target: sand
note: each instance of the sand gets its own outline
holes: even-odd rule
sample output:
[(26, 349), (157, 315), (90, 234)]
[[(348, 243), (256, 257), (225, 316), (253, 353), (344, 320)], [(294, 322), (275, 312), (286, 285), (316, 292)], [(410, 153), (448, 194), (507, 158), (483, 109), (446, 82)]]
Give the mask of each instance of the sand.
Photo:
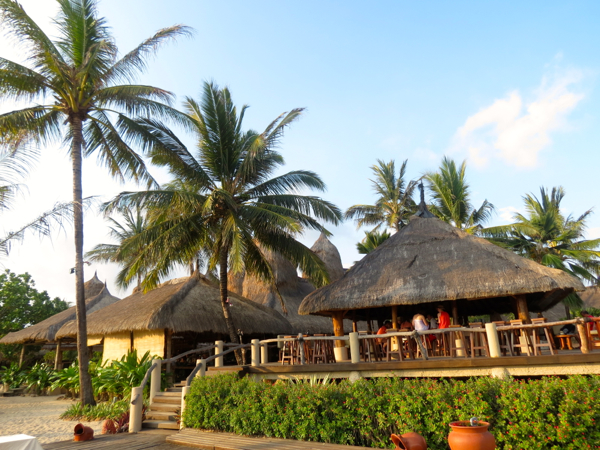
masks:
[[(63, 421), (58, 417), (73, 403), (68, 400), (57, 400), (59, 396), (46, 396), (26, 397), (0, 397), (0, 436), (19, 434), (25, 434), (36, 437), (40, 443), (48, 443), (73, 439), (73, 430), (78, 421)], [(95, 434), (100, 434), (102, 426), (102, 421), (80, 423), (93, 428)]]

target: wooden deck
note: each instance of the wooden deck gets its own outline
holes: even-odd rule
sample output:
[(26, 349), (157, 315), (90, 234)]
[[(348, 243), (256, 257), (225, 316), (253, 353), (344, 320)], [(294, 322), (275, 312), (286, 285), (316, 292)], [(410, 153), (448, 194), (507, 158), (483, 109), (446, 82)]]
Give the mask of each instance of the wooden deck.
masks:
[(142, 450), (146, 449), (157, 450), (182, 450), (180, 446), (172, 444), (166, 442), (166, 438), (177, 432), (164, 430), (145, 430), (136, 434), (125, 433), (114, 435), (96, 435), (93, 440), (82, 442), (75, 442), (71, 440), (41, 445), (46, 450), (109, 450), (119, 450), (123, 449), (132, 450)]
[(366, 447), (348, 446), (311, 442), (270, 438), (246, 437), (228, 433), (215, 433), (189, 429), (184, 429), (177, 434), (168, 437), (167, 442), (205, 450), (373, 450)]
[(525, 356), (505, 356), (497, 358), (481, 357), (472, 358), (454, 357), (437, 357), (426, 360), (412, 360), (381, 362), (364, 362), (356, 363), (346, 362), (326, 364), (284, 365), (280, 363), (273, 363), (257, 366), (210, 368), (205, 372), (208, 376), (223, 373), (237, 372), (241, 375), (247, 375), (265, 379), (275, 379), (302, 376), (327, 376), (334, 378), (401, 376), (406, 377), (439, 377), (500, 376), (504, 374), (515, 376), (569, 375), (578, 374), (600, 374), (600, 351), (594, 351), (584, 355), (576, 349), (571, 351), (562, 351), (555, 355)]

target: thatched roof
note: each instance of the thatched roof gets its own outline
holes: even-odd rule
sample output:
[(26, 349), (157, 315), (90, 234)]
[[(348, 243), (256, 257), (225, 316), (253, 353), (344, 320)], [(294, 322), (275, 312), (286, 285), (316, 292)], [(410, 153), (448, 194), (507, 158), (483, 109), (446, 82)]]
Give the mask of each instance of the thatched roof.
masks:
[(84, 283), (84, 287), (85, 297), (86, 300), (93, 297), (97, 296), (105, 287), (105, 283), (98, 279), (96, 271), (93, 278)]
[[(103, 335), (125, 331), (163, 329), (169, 329), (175, 332), (192, 332), (228, 335), (220, 300), (219, 287), (198, 273), (193, 276), (171, 280), (146, 293), (138, 292), (93, 314), (88, 315), (88, 334), (93, 335)], [(291, 325), (281, 315), (269, 308), (257, 304), (231, 292), (229, 296), (235, 326), (246, 334), (285, 334), (292, 332)], [(58, 337), (75, 336), (77, 331), (75, 322), (69, 322), (59, 330)]]
[[(0, 340), (0, 344), (35, 343), (51, 342), (55, 340), (57, 332), (66, 322), (73, 321), (75, 324), (76, 314), (76, 307), (73, 306), (43, 321), (13, 333), (9, 333)], [(86, 309), (88, 316), (92, 313), (119, 301), (120, 299), (110, 294), (108, 288), (102, 283), (102, 290), (92, 297), (86, 299)], [(98, 278), (96, 276), (85, 284), (87, 289), (91, 282)], [(98, 284), (94, 282), (90, 285), (95, 289)]]
[[(287, 312), (286, 319), (292, 324), (295, 333), (315, 334), (332, 332), (332, 323), (329, 318), (314, 316), (303, 316), (298, 313), (298, 308), (305, 297), (316, 289), (308, 280), (298, 277), (297, 272), (293, 265), (280, 254), (262, 249), (275, 274), (275, 284), (284, 300)], [(281, 302), (274, 287), (246, 274), (230, 275), (228, 276), (229, 288), (233, 291), (260, 304), (276, 310), (283, 314)], [(336, 276), (343, 272), (339, 252), (323, 234), (311, 249), (317, 253), (325, 263), (332, 278), (337, 279)], [(351, 331), (352, 327), (351, 322), (346, 321), (345, 326), (346, 331)], [(362, 323), (361, 327), (366, 329), (366, 325)]]
[(470, 315), (512, 311), (512, 295), (526, 294), (530, 311), (544, 311), (575, 290), (582, 290), (583, 286), (577, 279), (560, 270), (548, 268), (453, 227), (436, 218), (413, 216), (409, 224), (356, 264), (339, 280), (308, 295), (300, 306), (299, 314), (322, 314), (331, 311), (368, 309), (394, 305), (404, 306), (405, 311), (414, 310), (414, 305), (451, 300), (459, 300), (459, 309)]
[(318, 239), (310, 249), (324, 262), (330, 277), (330, 282), (336, 281), (344, 275), (344, 271), (340, 255), (338, 250), (329, 240), (324, 233), (321, 233)]

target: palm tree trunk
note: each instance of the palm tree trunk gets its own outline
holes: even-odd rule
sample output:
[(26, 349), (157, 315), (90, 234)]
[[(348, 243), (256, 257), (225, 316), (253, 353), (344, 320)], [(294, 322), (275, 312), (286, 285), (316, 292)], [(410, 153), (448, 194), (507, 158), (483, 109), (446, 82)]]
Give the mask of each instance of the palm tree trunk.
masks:
[[(227, 277), (228, 253), (228, 248), (224, 246), (220, 249), (219, 260), (220, 284), (220, 295), (223, 312), (226, 324), (230, 337), (232, 343), (236, 343), (239, 342), (236, 329), (232, 318), (229, 305), (227, 301), (228, 295), (228, 281)], [(237, 350), (235, 354), (238, 365), (242, 365), (241, 353)]]
[(87, 343), (87, 325), (85, 300), (83, 264), (83, 218), (82, 195), (82, 149), (83, 139), (81, 118), (75, 116), (70, 123), (73, 137), (71, 154), (72, 160), (73, 182), (74, 222), (75, 247), (76, 253), (75, 266), (76, 288), (76, 312), (78, 332), (77, 337), (77, 347), (79, 363), (80, 389), (80, 400), (83, 405), (95, 405), (90, 375), (88, 370), (89, 358)]

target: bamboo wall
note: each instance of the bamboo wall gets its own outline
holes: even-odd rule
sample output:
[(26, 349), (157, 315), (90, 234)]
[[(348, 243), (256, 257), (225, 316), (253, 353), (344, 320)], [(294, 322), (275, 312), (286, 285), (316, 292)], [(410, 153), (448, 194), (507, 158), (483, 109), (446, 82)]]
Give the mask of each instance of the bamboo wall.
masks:
[(137, 351), (138, 357), (143, 356), (148, 350), (151, 356), (157, 356), (161, 359), (165, 357), (165, 337), (163, 329), (158, 329), (156, 330), (144, 330), (134, 331), (134, 347)]
[(110, 334), (105, 336), (104, 340), (103, 361), (119, 360), (131, 350), (131, 332), (128, 331), (124, 332)]

